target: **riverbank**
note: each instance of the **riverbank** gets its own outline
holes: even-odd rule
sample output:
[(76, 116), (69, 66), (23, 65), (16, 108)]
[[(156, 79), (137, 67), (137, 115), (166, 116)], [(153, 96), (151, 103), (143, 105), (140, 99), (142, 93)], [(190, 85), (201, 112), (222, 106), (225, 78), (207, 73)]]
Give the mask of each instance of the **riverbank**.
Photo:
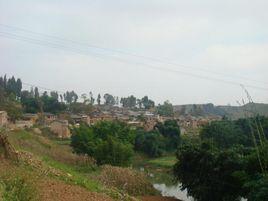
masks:
[(187, 196), (187, 191), (182, 191), (179, 184), (175, 183), (173, 175), (173, 167), (176, 162), (175, 154), (169, 154), (162, 157), (152, 159), (148, 157), (141, 154), (137, 154), (134, 160), (133, 164), (134, 168), (135, 168), (146, 173), (146, 174), (156, 190), (157, 190), (161, 196), (146, 196), (141, 199), (144, 201), (152, 201), (150, 200), (159, 201), (165, 200), (170, 201), (176, 200), (187, 201), (192, 201), (192, 199)]

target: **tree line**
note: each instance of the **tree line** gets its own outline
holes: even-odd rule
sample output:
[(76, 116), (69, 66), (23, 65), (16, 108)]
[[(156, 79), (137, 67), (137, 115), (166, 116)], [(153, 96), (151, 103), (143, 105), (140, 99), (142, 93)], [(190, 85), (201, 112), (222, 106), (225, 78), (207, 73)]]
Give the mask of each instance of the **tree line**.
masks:
[(71, 145), (76, 153), (81, 154), (86, 154), (96, 159), (96, 160), (99, 165), (108, 164), (122, 166), (126, 166), (130, 164), (135, 151), (144, 153), (150, 157), (157, 157), (167, 152), (172, 152), (176, 150), (180, 141), (180, 129), (176, 121), (170, 120), (163, 123), (158, 123), (152, 131), (146, 131), (141, 128), (133, 129), (125, 123), (118, 121), (101, 121), (94, 125), (90, 126), (83, 124), (78, 128), (73, 128), (71, 140)]
[[(131, 96), (119, 98), (118, 96), (114, 96), (108, 93), (103, 94), (103, 98), (100, 93), (95, 98), (92, 92), (82, 94), (81, 97), (74, 91), (67, 91), (62, 94), (55, 91), (47, 92), (49, 91), (40, 92), (38, 87), (33, 87), (29, 90), (22, 89), (22, 83), (21, 79), (17, 79), (13, 76), (8, 79), (6, 75), (0, 78), (0, 98), (2, 98), (2, 103), (7, 102), (17, 109), (17, 115), (13, 110), (13, 114), (9, 114), (15, 118), (16, 118), (23, 112), (29, 113), (48, 112), (57, 114), (63, 111), (68, 111), (76, 113), (88, 113), (92, 108), (96, 104), (100, 106), (101, 104), (109, 106), (122, 106), (123, 108), (136, 109), (150, 109), (155, 108), (158, 113), (165, 116), (172, 116), (173, 112), (173, 108), (172, 103), (166, 102), (162, 105), (155, 106), (155, 102), (147, 96), (145, 96), (139, 99), (132, 95)], [(1, 105), (0, 108), (7, 110), (8, 107)], [(17, 106), (21, 103), (21, 107)], [(79, 97), (81, 101), (79, 101)]]

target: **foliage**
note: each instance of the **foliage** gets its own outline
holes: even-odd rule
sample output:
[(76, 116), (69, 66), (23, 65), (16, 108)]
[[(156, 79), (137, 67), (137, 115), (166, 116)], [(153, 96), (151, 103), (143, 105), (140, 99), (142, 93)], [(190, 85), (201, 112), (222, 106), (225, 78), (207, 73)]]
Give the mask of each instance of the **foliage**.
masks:
[(0, 110), (4, 110), (6, 111), (8, 115), (10, 120), (14, 122), (15, 120), (19, 119), (22, 115), (22, 108), (20, 104), (13, 93), (9, 94), (2, 88), (0, 86)]
[(194, 197), (197, 201), (210, 200), (228, 201), (237, 200), (241, 197), (245, 197), (250, 201), (264, 201), (267, 197), (267, 183), (268, 161), (267, 128), (267, 118), (261, 117), (242, 119), (234, 121), (225, 120), (214, 122), (204, 127), (201, 131), (201, 141), (195, 140), (196, 144), (190, 141), (184, 141), (183, 145), (179, 148), (177, 155), (178, 162), (174, 167), (174, 172), (176, 179), (180, 181), (184, 189), (187, 188), (188, 193)]
[(44, 112), (48, 112), (53, 113), (55, 114), (65, 110), (66, 109), (66, 105), (65, 104), (58, 101), (58, 95), (54, 93), (54, 95), (52, 92), (52, 96), (49, 96), (45, 94), (40, 98), (41, 103), (42, 101), (43, 110)]
[(268, 176), (262, 176), (262, 177), (248, 183), (247, 182), (247, 187), (251, 189), (251, 190), (248, 196), (248, 201), (263, 201), (267, 199), (268, 197)]
[(133, 150), (132, 146), (135, 137), (135, 133), (125, 124), (121, 122), (116, 122), (102, 121), (91, 127), (82, 124), (79, 128), (74, 128), (73, 133), (71, 140), (71, 145), (76, 153), (80, 153), (87, 154), (95, 158), (98, 164), (103, 164), (122, 165), (124, 166), (129, 164), (132, 156), (133, 156)]
[(176, 150), (180, 142), (180, 130), (179, 126), (175, 120), (168, 120), (163, 123), (159, 123), (156, 125), (154, 130), (150, 131), (145, 131), (142, 129), (138, 129), (135, 141), (135, 149), (136, 151), (140, 151), (146, 154), (151, 157), (157, 157), (162, 156), (163, 152), (168, 152)]
[(34, 181), (32, 177), (24, 172), (16, 170), (15, 172), (13, 168), (13, 171), (8, 171), (3, 175), (1, 175), (0, 180), (2, 184), (3, 191), (2, 196), (3, 201), (32, 201), (37, 200), (36, 191), (34, 184)]
[(106, 93), (106, 95), (105, 93), (103, 97), (105, 101), (104, 103), (106, 104), (104, 105), (110, 105), (111, 106), (115, 105), (116, 102), (115, 97), (110, 94)]
[[(256, 116), (258, 117), (244, 119), (240, 119), (233, 121), (229, 120), (215, 121), (203, 127), (200, 133), (201, 139), (210, 141), (214, 143), (217, 147), (224, 148), (229, 148), (235, 145), (242, 145), (248, 147), (252, 147), (256, 145), (260, 144), (268, 138), (268, 117)], [(255, 144), (254, 142), (255, 139)]]
[(64, 93), (64, 99), (68, 104), (75, 103), (76, 103), (78, 99), (78, 95), (73, 91), (66, 91), (68, 92)]
[(140, 104), (144, 107), (142, 108), (149, 109), (154, 108), (155, 105), (154, 101), (151, 100), (147, 97), (149, 96), (145, 96), (141, 99)]
[(137, 135), (135, 141), (135, 150), (137, 151), (141, 151), (147, 154), (148, 156), (153, 157), (158, 157), (162, 155), (164, 151), (165, 147), (164, 138), (158, 131), (152, 131), (146, 132), (142, 130), (137, 131)]
[(101, 96), (102, 95), (98, 94), (97, 101), (98, 105), (100, 105), (101, 101)]
[(96, 150), (93, 156), (97, 161), (99, 165), (105, 164), (116, 165), (125, 166), (129, 165), (131, 161), (131, 157), (133, 156), (133, 152), (132, 145), (128, 143), (123, 143), (114, 138), (111, 137), (106, 140), (103, 140), (97, 145)]
[(106, 166), (102, 167), (102, 170), (100, 176), (98, 177), (101, 182), (108, 187), (117, 188), (122, 191), (129, 194), (130, 195), (138, 196), (139, 195), (147, 195), (156, 193), (151, 183), (146, 179), (146, 175), (129, 168), (123, 168), (106, 165)]
[(121, 98), (120, 103), (121, 103), (123, 107), (130, 108), (135, 108), (137, 103), (137, 101), (136, 96), (135, 98), (132, 94), (131, 96), (125, 98)]
[(166, 140), (166, 145), (165, 149), (169, 151), (171, 151), (175, 150), (178, 146), (180, 142), (180, 128), (176, 120), (168, 120), (163, 123), (157, 123), (155, 127), (165, 138)]
[(212, 149), (208, 144), (202, 144), (200, 145), (185, 145), (180, 148), (177, 154), (177, 158), (179, 162), (174, 166), (174, 173), (176, 177), (182, 184), (182, 189), (187, 189), (188, 194), (193, 197), (198, 201), (205, 201), (209, 200), (220, 201), (228, 201), (239, 200), (240, 196), (242, 192), (242, 184), (239, 178), (235, 177), (234, 174), (242, 169), (243, 166), (242, 157), (233, 150), (224, 151), (220, 151), (216, 149)]
[(160, 105), (160, 103), (157, 107), (157, 113), (162, 116), (173, 116), (174, 112), (173, 111), (173, 106), (170, 102), (169, 104), (169, 101), (165, 101), (163, 105)]
[(20, 97), (22, 87), (22, 83), (20, 79), (15, 79), (13, 75), (12, 77), (8, 79), (5, 74), (5, 76), (4, 77), (0, 77), (0, 88), (1, 88), (9, 94), (12, 94), (16, 96), (16, 97)]
[(154, 165), (160, 167), (170, 168), (174, 166), (176, 162), (176, 157), (172, 155), (173, 156), (166, 156), (154, 159), (149, 160), (148, 163), (152, 165)]
[(241, 128), (236, 125), (235, 122), (228, 120), (224, 120), (222, 121), (215, 121), (203, 127), (200, 133), (201, 139), (204, 140), (212, 140), (213, 144), (214, 142), (217, 147), (223, 148), (227, 148), (231, 147), (236, 144), (246, 144), (246, 137), (243, 132)]

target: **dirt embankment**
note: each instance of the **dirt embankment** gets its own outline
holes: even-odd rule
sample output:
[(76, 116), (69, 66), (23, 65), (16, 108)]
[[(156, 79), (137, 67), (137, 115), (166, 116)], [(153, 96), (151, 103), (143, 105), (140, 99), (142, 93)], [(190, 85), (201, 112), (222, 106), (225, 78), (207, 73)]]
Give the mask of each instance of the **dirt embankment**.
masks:
[(40, 193), (40, 200), (45, 201), (112, 201), (112, 199), (105, 195), (100, 193), (90, 192), (83, 188), (82, 187), (66, 184), (60, 181), (44, 180), (46, 181), (42, 181), (39, 185)]

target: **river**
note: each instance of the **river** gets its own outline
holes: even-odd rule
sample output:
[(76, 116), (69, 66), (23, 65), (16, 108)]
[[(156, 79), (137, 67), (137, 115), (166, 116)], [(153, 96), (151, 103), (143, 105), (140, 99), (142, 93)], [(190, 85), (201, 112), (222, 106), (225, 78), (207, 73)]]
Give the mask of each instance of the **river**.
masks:
[(165, 184), (153, 184), (154, 188), (160, 192), (162, 196), (167, 197), (173, 197), (179, 199), (183, 201), (193, 201), (195, 200), (191, 197), (188, 197), (187, 194), (187, 190), (182, 191), (181, 189), (180, 191), (180, 184), (172, 186), (168, 186)]
[[(173, 197), (179, 199), (183, 201), (194, 201), (194, 198), (187, 196), (187, 190), (182, 191), (180, 188), (180, 184), (179, 184), (176, 186), (168, 186), (165, 184), (153, 184), (154, 188), (160, 192), (162, 196), (167, 197)], [(241, 201), (247, 201), (247, 199), (243, 198), (241, 198)]]

